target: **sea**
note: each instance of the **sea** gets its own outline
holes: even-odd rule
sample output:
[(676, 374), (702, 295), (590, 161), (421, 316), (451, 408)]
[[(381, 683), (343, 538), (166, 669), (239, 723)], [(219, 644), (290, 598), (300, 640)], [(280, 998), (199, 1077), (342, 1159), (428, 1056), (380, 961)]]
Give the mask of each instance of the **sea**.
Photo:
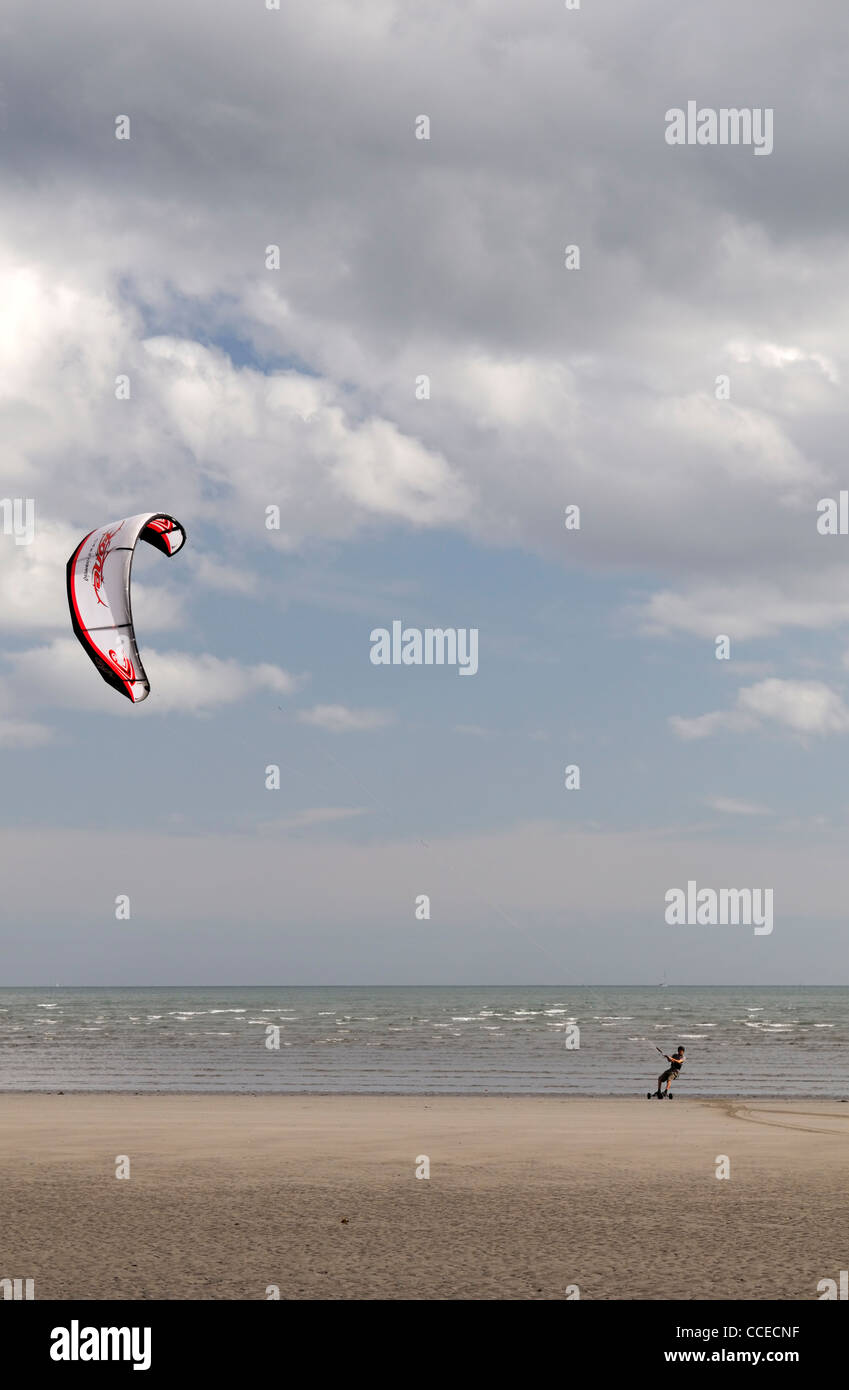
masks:
[(510, 987), (314, 987), (296, 986), (92, 988), (38, 987), (0, 989), (0, 1091), (465, 1094), (644, 1096), (666, 1064), (658, 1054), (685, 1045), (687, 1060), (676, 1089), (680, 1096), (742, 1096), (849, 1097), (849, 988), (825, 987), (667, 987)]

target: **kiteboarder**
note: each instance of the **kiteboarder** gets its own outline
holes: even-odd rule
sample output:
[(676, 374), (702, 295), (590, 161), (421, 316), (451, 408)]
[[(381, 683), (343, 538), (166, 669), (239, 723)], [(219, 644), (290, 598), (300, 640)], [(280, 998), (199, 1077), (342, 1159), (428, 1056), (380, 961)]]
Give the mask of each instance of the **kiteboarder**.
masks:
[[(654, 1094), (658, 1099), (671, 1095), (670, 1088), (671, 1084), (678, 1076), (685, 1060), (685, 1049), (680, 1045), (674, 1055), (662, 1054), (670, 1064), (669, 1068), (658, 1077), (658, 1087), (656, 1093), (648, 1092), (646, 1097), (651, 1099)], [(665, 1082), (665, 1090), (662, 1089)]]

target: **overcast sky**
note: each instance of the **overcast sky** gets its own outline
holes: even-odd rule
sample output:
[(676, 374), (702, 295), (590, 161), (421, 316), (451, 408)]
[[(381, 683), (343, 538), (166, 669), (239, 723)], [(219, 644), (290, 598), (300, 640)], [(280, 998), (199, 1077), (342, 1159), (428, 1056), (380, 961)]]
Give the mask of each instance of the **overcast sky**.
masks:
[[(817, 502), (849, 487), (845, 385), (849, 368), (849, 210), (845, 189), (849, 12), (839, 0), (651, 3), (552, 0), (328, 1), (134, 0), (120, 5), (5, 2), (0, 20), (0, 459), (0, 497), (35, 499), (34, 543), (0, 534), (0, 941), (4, 983), (656, 983), (849, 983), (845, 890), (849, 797), (849, 537), (818, 534)], [(160, 509), (180, 518), (189, 544), (171, 560), (143, 545), (134, 569), (135, 626), (153, 694), (136, 708), (102, 682), (70, 631), (64, 563), (84, 532), (129, 514)], [(479, 671), (372, 665), (369, 634), (398, 618), (407, 626), (479, 629)], [(686, 884), (774, 889), (774, 929), (664, 925), (664, 894)], [(772, 109), (774, 149), (668, 144), (666, 111), (703, 106)], [(581, 790), (564, 788), (565, 765), (580, 765)], [(415, 919), (416, 895), (431, 896), (430, 920)], [(130, 921), (114, 919), (119, 894), (130, 895)], [(563, 526), (568, 505), (580, 506), (580, 531)], [(265, 789), (268, 765), (280, 766), (280, 790)], [(717, 635), (730, 638), (730, 660), (715, 659)], [(565, 247), (580, 247), (580, 269), (566, 269)], [(280, 531), (266, 529), (267, 507), (280, 506)]]

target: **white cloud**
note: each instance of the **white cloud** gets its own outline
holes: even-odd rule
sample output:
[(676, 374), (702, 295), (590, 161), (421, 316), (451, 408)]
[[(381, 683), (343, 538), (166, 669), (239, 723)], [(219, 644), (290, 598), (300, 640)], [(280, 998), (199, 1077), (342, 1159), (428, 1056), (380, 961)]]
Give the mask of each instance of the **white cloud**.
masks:
[[(4, 435), (4, 470), (16, 495), (34, 496), (40, 532), (60, 529), (63, 562), (86, 528), (148, 505), (223, 525), (263, 546), (296, 544), (306, 536), (346, 537), (374, 517), (428, 526), (459, 522), (469, 509), (471, 493), (438, 449), (430, 449), (346, 385), (289, 370), (268, 373), (233, 363), (225, 352), (182, 336), (144, 336), (139, 315), (90, 264), (82, 266), (64, 249), (18, 250), (0, 245), (0, 296), (9, 307), (0, 335), (0, 421)], [(279, 533), (265, 530), (265, 507), (278, 502), (284, 515)], [(216, 572), (212, 557), (197, 564), (203, 583), (234, 579)], [(130, 379), (131, 400), (119, 402), (113, 395), (119, 370)], [(22, 562), (29, 570), (52, 561), (46, 550), (41, 561), (31, 555)], [(84, 511), (86, 497), (97, 496), (98, 515), (93, 518)], [(248, 581), (237, 567), (236, 586), (247, 593)], [(80, 489), (80, 479), (91, 475), (97, 489)], [(30, 575), (32, 603), (37, 593)]]
[[(660, 590), (637, 610), (644, 631), (651, 633), (684, 632), (711, 640), (719, 634), (727, 634), (735, 641), (774, 636), (787, 628), (823, 630), (849, 623), (849, 573), (845, 565), (829, 565), (826, 569), (764, 581), (742, 579), (736, 584), (705, 582), (682, 591)], [(810, 526), (812, 533), (815, 517), (813, 512)]]
[(37, 502), (35, 537), (31, 545), (16, 546), (9, 538), (0, 537), (0, 627), (13, 630), (54, 629), (67, 628), (70, 620), (65, 585), (65, 566), (70, 555), (84, 533), (42, 517)]
[[(37, 505), (35, 539), (31, 545), (18, 547), (0, 535), (0, 627), (15, 631), (49, 630), (67, 632), (70, 624), (66, 587), (66, 566), (69, 557), (86, 532), (43, 517)], [(148, 554), (155, 570), (165, 558), (142, 542), (135, 557), (131, 595), (134, 620), (147, 631), (175, 630), (185, 623), (184, 597), (166, 582), (148, 584), (137, 580), (138, 571), (147, 572)], [(112, 520), (113, 516), (89, 517), (88, 529)]]
[(368, 813), (365, 807), (319, 807), (303, 809), (292, 816), (261, 823), (258, 827), (258, 833), (267, 834), (290, 829), (305, 829), (347, 820)]
[(771, 721), (799, 735), (824, 735), (849, 731), (849, 711), (841, 695), (822, 682), (785, 680), (771, 678), (739, 690), (735, 708), (728, 711), (716, 711), (692, 718), (673, 716), (668, 721), (679, 738), (692, 740), (708, 737), (720, 731), (743, 732), (762, 727), (764, 721)]
[[(797, 346), (782, 346), (778, 344), (765, 342), (749, 342), (738, 340), (727, 344), (726, 349), (729, 355), (735, 362), (746, 365), (755, 362), (762, 366), (775, 369), (798, 368), (810, 371), (813, 367), (832, 387), (839, 384), (840, 374), (834, 361), (817, 351), (809, 351)], [(784, 380), (782, 388), (787, 389), (787, 384)]]
[(48, 706), (95, 710), (113, 714), (202, 713), (214, 708), (247, 699), (265, 690), (277, 695), (290, 695), (297, 687), (297, 679), (274, 664), (241, 665), (233, 659), (223, 660), (209, 654), (162, 652), (147, 648), (141, 653), (152, 690), (147, 700), (136, 707), (107, 687), (74, 638), (60, 638), (46, 646), (5, 654), (13, 671), (4, 683), (5, 698), (17, 708)]
[(53, 731), (46, 726), (37, 723), (0, 718), (0, 748), (9, 749), (17, 748), (22, 749), (27, 749), (41, 746), (51, 741), (53, 737)]
[(250, 570), (219, 562), (207, 554), (200, 554), (191, 548), (186, 550), (186, 559), (192, 568), (197, 582), (204, 587), (216, 591), (248, 597), (255, 595), (259, 587), (259, 577)]
[(690, 718), (679, 716), (671, 716), (668, 721), (675, 734), (683, 740), (696, 740), (709, 737), (722, 730), (737, 732), (745, 732), (757, 727), (757, 721), (739, 711), (716, 711)]
[[(669, 179), (669, 149), (645, 136), (659, 83), (681, 63), (680, 34), (666, 30), (646, 64), (622, 63), (636, 21), (603, 22), (591, 53), (570, 49), (566, 97), (559, 52), (562, 24), (546, 1), (527, 3), (517, 39), (510, 4), (462, 7), (453, 18), (450, 59), (423, 13), (395, 25), (388, 2), (366, 23), (341, 5), (323, 6), (321, 24), (278, 13), (246, 27), (237, 5), (220, 6), (200, 45), (191, 16), (148, 4), (134, 74), (134, 141), (119, 151), (101, 111), (127, 88), (123, 62), (92, 4), (79, 3), (42, 46), (11, 36), (7, 67), (21, 176), (7, 192), (0, 263), (0, 414), (6, 470), (47, 515), (77, 524), (91, 486), (110, 516), (149, 504), (222, 525), (258, 547), (356, 535), (375, 523), (459, 527), (485, 544), (517, 544), (593, 568), (717, 574), (728, 593), (724, 609), (745, 622), (749, 607), (734, 596), (781, 561), (791, 581), (808, 570), (805, 511), (840, 466), (839, 392), (849, 348), (845, 237), (822, 238), (807, 221), (787, 235), (798, 207), (741, 187), (733, 162), (689, 163), (687, 179)], [(791, 70), (749, 32), (737, 34), (740, 63), (757, 57), (797, 111), (818, 91), (817, 61)], [(439, 93), (441, 124), (461, 137), (418, 148), (398, 113), (421, 81)], [(582, 274), (568, 275), (552, 228), (563, 224), (562, 187), (578, 188), (585, 229)], [(586, 139), (569, 145), (541, 136), (554, 109), (571, 128), (590, 101), (601, 116)], [(258, 360), (306, 364), (262, 372), (206, 345), (216, 337), (246, 344)], [(756, 624), (821, 623), (818, 601), (792, 611), (770, 601)], [(68, 89), (61, 54), (81, 55), (99, 75), (98, 91)], [(564, 478), (594, 525), (563, 542)], [(678, 630), (707, 616), (679, 611), (664, 587), (648, 617)], [(805, 175), (827, 172), (839, 148), (817, 128)], [(515, 82), (506, 100), (489, 48), (493, 41), (514, 59)], [(719, 61), (706, 19), (697, 64), (711, 78)], [(411, 160), (409, 201), (388, 197), (400, 160)], [(732, 400), (713, 399), (714, 376), (732, 368)], [(282, 45), (270, 83), (267, 31), (272, 23)], [(282, 532), (264, 531), (264, 507), (281, 504)], [(561, 351), (564, 296), (577, 352)], [(264, 269), (267, 242), (281, 245), (280, 272)], [(210, 561), (197, 569), (203, 583), (230, 582)], [(131, 401), (113, 398), (119, 371), (131, 378)], [(414, 380), (431, 375), (431, 400), (415, 400)], [(785, 153), (790, 184), (803, 139)], [(646, 179), (664, 197), (645, 200)], [(278, 213), (282, 186), (292, 215)], [(285, 139), (296, 120), (303, 139)]]
[(706, 804), (715, 810), (723, 814), (733, 815), (756, 816), (773, 814), (768, 808), (756, 803), (725, 797), (707, 798)]
[(335, 733), (368, 731), (387, 726), (395, 721), (395, 717), (391, 712), (374, 709), (353, 710), (341, 705), (327, 705), (316, 706), (309, 710), (299, 711), (297, 717), (300, 722)]
[(849, 727), (849, 712), (841, 696), (824, 683), (815, 681), (805, 682), (771, 678), (739, 691), (738, 704), (742, 710), (764, 719), (772, 720), (800, 734), (824, 734), (845, 732)]
[(154, 712), (167, 713), (173, 711), (202, 712), (221, 705), (233, 704), (265, 690), (281, 696), (291, 694), (297, 687), (297, 679), (276, 665), (266, 663), (243, 666), (233, 659), (224, 660), (208, 654), (162, 653), (152, 651), (144, 655), (145, 664), (151, 684), (151, 695), (145, 704)]

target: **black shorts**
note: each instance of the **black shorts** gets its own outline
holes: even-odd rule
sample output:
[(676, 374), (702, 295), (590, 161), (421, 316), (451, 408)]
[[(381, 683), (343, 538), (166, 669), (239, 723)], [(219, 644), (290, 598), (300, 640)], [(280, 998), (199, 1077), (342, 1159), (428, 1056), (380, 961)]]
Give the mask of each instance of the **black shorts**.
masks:
[(676, 1080), (680, 1073), (681, 1068), (670, 1067), (659, 1078), (660, 1082)]

